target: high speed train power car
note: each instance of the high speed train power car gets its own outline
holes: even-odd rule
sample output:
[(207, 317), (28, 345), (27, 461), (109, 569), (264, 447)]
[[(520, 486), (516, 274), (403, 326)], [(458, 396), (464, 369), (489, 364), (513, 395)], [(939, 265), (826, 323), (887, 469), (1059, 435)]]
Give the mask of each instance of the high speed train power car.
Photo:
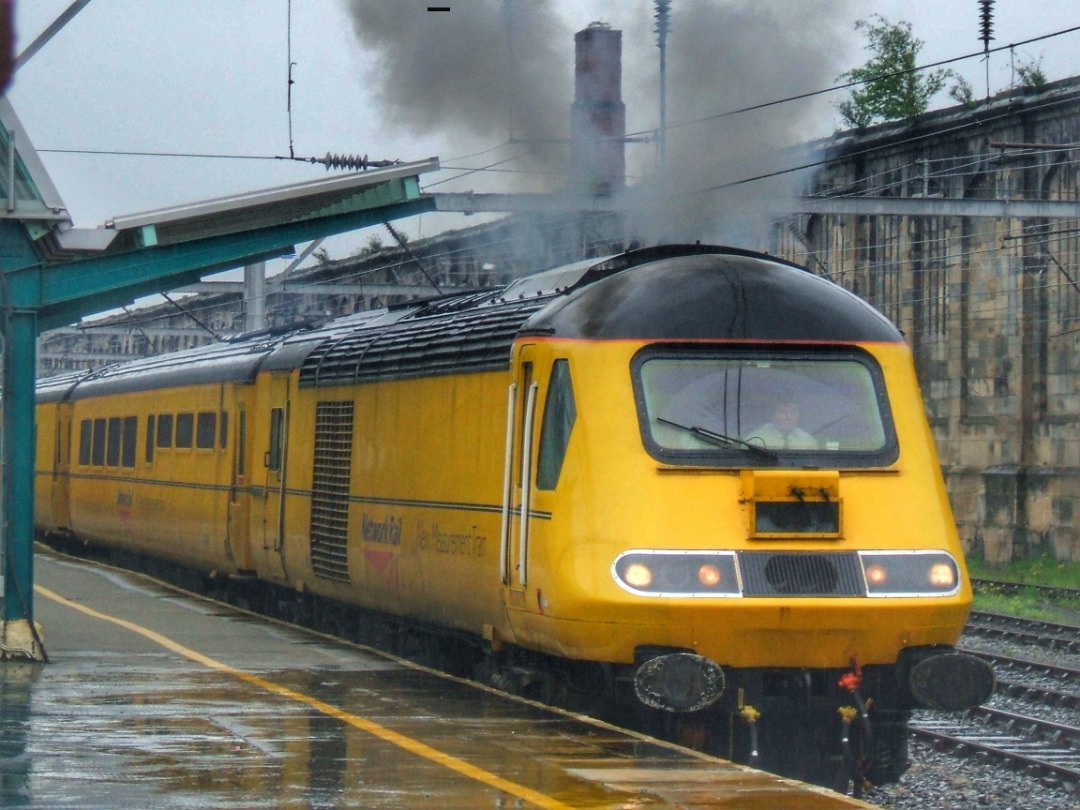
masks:
[(256, 580), (398, 621), (403, 634), (431, 632), (474, 654), (478, 673), (512, 690), (583, 691), (705, 750), (813, 781), (897, 779), (906, 766), (906, 720), (916, 705), (952, 709), (978, 704), (994, 688), (991, 669), (954, 649), (971, 604), (971, 591), (909, 351), (899, 332), (867, 304), (824, 278), (760, 253), (700, 245), (647, 248), (551, 270), (498, 289), (366, 312), (286, 335), (255, 337), (41, 382), (38, 394), (36, 522), (41, 531), (154, 558), (240, 584)]

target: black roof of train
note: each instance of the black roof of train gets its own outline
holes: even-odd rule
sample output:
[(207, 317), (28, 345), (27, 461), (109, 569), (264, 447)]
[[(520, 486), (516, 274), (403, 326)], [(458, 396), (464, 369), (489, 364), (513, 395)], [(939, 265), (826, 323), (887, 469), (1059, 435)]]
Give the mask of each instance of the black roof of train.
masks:
[[(894, 342), (904, 339), (886, 318), (857, 296), (797, 265), (749, 251), (702, 247), (700, 251), (656, 257), (638, 272), (624, 272), (616, 265), (601, 284), (592, 284), (551, 304), (524, 325), (524, 332), (588, 339), (827, 341)], [(599, 266), (589, 272), (599, 274)]]
[(521, 279), (502, 289), (444, 297), (340, 318), (314, 329), (303, 329), (281, 336), (264, 335), (41, 381), (38, 387), (39, 402), (202, 383), (252, 381), (260, 370), (291, 370), (299, 367), (301, 385), (340, 385), (382, 379), (507, 368), (512, 342), (520, 335), (592, 339), (897, 342), (903, 337), (882, 315), (856, 296), (796, 265), (763, 254), (704, 245), (668, 245), (578, 262)]

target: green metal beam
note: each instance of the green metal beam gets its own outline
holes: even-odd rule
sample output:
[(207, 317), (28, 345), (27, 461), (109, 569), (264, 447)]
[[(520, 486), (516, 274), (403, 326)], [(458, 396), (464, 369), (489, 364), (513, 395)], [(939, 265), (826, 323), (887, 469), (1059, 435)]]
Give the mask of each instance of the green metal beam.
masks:
[[(85, 316), (129, 305), (139, 298), (165, 292), (171, 289), (197, 283), (205, 276), (220, 270), (232, 269), (235, 264), (220, 268), (200, 268), (168, 276), (168, 287), (163, 286), (161, 279), (153, 277), (140, 282), (131, 281), (121, 288), (114, 288), (42, 307), (39, 311), (38, 326), (39, 334), (75, 323)], [(283, 253), (282, 249), (276, 249), (270, 253), (245, 256), (244, 263), (248, 264), (278, 258)]]
[[(137, 297), (180, 287), (197, 281), (199, 277), (280, 255), (299, 243), (332, 234), (346, 232), (434, 210), (434, 201), (424, 198), (382, 208), (339, 214), (240, 233), (83, 259), (59, 265), (27, 268), (7, 274), (12, 302), (18, 306), (37, 309), (42, 317), (42, 330), (74, 321), (57, 319), (56, 314), (62, 312), (64, 318), (87, 315), (127, 303)], [(88, 306), (79, 305), (80, 300), (91, 302)]]

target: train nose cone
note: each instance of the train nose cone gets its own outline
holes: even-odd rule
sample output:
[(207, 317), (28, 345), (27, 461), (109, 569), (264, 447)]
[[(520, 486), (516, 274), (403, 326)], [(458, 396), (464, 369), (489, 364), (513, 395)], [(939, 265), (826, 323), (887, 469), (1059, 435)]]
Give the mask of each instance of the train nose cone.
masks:
[(709, 659), (689, 653), (672, 653), (650, 659), (641, 665), (635, 675), (635, 689), (638, 699), (648, 706), (674, 712), (691, 712), (705, 708), (720, 698), (725, 686), (725, 677), (721, 667)]
[(988, 663), (973, 656), (961, 653), (946, 653), (928, 657), (912, 667), (908, 678), (911, 694), (920, 705), (928, 708), (949, 711), (965, 709), (979, 705), (989, 698), (993, 692), (996, 682), (994, 671)]

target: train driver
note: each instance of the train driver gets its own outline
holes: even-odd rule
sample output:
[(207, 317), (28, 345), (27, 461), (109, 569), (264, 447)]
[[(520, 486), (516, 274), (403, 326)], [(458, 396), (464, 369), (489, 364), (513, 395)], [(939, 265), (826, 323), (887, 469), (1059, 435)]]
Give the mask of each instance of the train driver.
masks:
[(783, 400), (776, 405), (772, 420), (743, 436), (743, 440), (751, 443), (760, 444), (766, 448), (775, 450), (780, 449), (811, 450), (819, 448), (817, 442), (812, 435), (799, 426), (800, 416), (798, 405), (790, 400)]

